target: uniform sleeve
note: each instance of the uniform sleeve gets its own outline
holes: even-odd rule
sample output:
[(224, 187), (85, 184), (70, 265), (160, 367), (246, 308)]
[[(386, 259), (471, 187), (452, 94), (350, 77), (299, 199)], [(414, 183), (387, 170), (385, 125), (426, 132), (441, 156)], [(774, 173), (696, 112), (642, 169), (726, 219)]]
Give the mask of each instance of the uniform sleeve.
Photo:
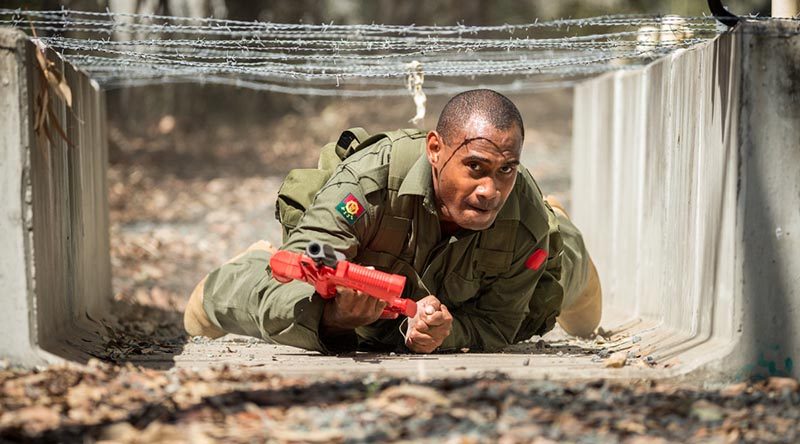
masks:
[[(271, 270), (261, 274), (261, 282), (255, 285), (251, 299), (257, 309), (251, 310), (263, 338), (268, 341), (327, 353), (355, 349), (356, 334), (338, 336), (334, 338), (321, 338), (319, 332), (325, 301), (317, 295), (311, 285), (298, 281), (282, 284), (272, 278)], [(281, 249), (302, 252), (310, 241), (327, 243), (351, 260), (356, 254), (360, 244), (360, 239), (364, 239), (372, 223), (374, 208), (368, 203), (359, 186), (357, 177), (343, 164), (319, 192)], [(347, 202), (356, 202), (350, 205), (350, 211), (346, 208)], [(234, 278), (234, 282), (243, 280)]]
[[(534, 245), (529, 240), (520, 239), (517, 244), (522, 246), (515, 251), (515, 258), (508, 272), (499, 276), (496, 281), (485, 283), (478, 296), (452, 313), (454, 318), (452, 331), (440, 347), (442, 351), (467, 348), (490, 352), (499, 350), (509, 345), (529, 338), (535, 334), (542, 334), (553, 327), (563, 296), (563, 290), (559, 282), (561, 270), (561, 243), (557, 224), (551, 224), (548, 236)], [(538, 270), (529, 269), (526, 265), (528, 258), (538, 248), (548, 252), (547, 262)], [(521, 237), (530, 236), (524, 233)]]
[[(367, 200), (354, 173), (344, 165), (340, 165), (331, 178), (316, 196), (310, 208), (306, 210), (297, 227), (290, 232), (287, 240), (280, 249), (294, 251), (304, 251), (308, 243), (312, 241), (328, 243), (336, 250), (344, 254), (349, 260), (356, 256), (360, 245), (360, 239), (367, 239), (375, 217), (375, 209)], [(347, 209), (348, 203), (355, 213), (349, 213)]]

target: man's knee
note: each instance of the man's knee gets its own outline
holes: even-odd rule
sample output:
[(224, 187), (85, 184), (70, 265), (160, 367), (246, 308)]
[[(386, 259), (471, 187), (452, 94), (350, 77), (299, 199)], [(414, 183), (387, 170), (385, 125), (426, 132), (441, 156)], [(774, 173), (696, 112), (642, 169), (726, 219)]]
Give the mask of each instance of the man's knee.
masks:
[[(184, 315), (184, 326), (188, 334), (195, 336), (205, 336), (213, 338), (223, 336), (226, 332), (212, 322), (205, 309), (206, 301), (205, 287), (209, 276), (206, 276), (194, 289), (189, 299)], [(260, 240), (249, 246), (245, 251), (225, 262), (223, 266), (237, 262), (249, 253), (256, 252), (264, 252), (270, 255), (276, 251), (270, 243), (263, 240)], [(236, 285), (230, 285), (231, 289), (237, 289), (231, 293), (241, 293), (241, 287)], [(260, 275), (265, 267), (258, 266), (256, 273)], [(245, 277), (237, 273), (240, 279)], [(229, 299), (236, 295), (227, 295)], [(234, 276), (228, 276), (229, 279), (234, 279)], [(217, 275), (221, 270), (219, 268)]]
[(602, 314), (602, 291), (599, 277), (596, 268), (590, 258), (586, 258), (589, 260), (589, 267), (586, 285), (575, 299), (572, 305), (563, 309), (557, 320), (560, 326), (571, 335), (582, 337), (589, 337), (595, 330), (599, 326)]
[(562, 203), (552, 195), (544, 198), (553, 209), (559, 219), (561, 232), (565, 250), (563, 263), (565, 267), (572, 267), (562, 271), (562, 284), (566, 293), (561, 313), (557, 319), (560, 326), (571, 335), (583, 337), (589, 337), (599, 325), (602, 313), (602, 293), (599, 276), (595, 266), (586, 248), (581, 235), (570, 219)]
[(263, 251), (269, 253), (270, 255), (275, 253), (277, 250), (272, 244), (264, 240), (260, 240), (250, 245), (245, 251), (244, 251), (235, 256), (231, 259), (225, 262), (227, 263), (225, 264), (233, 262), (239, 259), (249, 252), (256, 251)]

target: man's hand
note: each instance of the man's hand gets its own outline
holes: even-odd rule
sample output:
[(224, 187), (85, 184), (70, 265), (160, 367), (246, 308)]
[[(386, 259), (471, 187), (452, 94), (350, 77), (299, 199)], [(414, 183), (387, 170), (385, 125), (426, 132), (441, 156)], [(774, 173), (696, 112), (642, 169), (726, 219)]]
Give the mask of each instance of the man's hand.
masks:
[(448, 309), (435, 296), (430, 295), (417, 302), (418, 309), (417, 314), (413, 319), (409, 319), (409, 327), (406, 339), (406, 346), (412, 351), (418, 353), (430, 353), (437, 349), (451, 332), (453, 318)]
[(364, 293), (343, 287), (337, 287), (338, 295), (325, 304), (322, 320), (322, 326), (325, 333), (339, 333), (352, 330), (358, 327), (370, 324), (378, 320), (387, 304), (379, 299), (371, 297)]

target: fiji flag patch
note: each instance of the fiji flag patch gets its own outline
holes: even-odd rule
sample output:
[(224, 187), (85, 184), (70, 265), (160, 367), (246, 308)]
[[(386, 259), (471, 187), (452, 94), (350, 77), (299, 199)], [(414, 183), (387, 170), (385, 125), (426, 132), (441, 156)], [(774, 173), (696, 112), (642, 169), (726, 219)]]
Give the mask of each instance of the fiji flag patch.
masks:
[(336, 206), (336, 210), (342, 215), (347, 222), (351, 225), (355, 223), (365, 211), (364, 207), (352, 193), (350, 193)]

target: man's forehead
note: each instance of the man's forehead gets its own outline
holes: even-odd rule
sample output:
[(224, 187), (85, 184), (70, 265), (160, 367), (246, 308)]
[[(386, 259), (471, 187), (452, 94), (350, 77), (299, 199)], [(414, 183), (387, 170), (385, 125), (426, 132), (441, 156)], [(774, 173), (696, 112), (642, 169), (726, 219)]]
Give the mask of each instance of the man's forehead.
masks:
[(491, 147), (499, 148), (503, 151), (510, 150), (519, 152), (521, 145), (521, 137), (520, 131), (515, 125), (510, 128), (503, 130), (497, 128), (485, 118), (480, 116), (472, 116), (458, 132), (457, 140), (452, 140), (454, 147), (466, 140), (474, 140), (470, 144), (488, 145)]
[(506, 161), (514, 161), (519, 160), (520, 150), (512, 147), (496, 145), (485, 139), (478, 138), (470, 141), (464, 148), (461, 153), (461, 157), (471, 157), (479, 159)]

